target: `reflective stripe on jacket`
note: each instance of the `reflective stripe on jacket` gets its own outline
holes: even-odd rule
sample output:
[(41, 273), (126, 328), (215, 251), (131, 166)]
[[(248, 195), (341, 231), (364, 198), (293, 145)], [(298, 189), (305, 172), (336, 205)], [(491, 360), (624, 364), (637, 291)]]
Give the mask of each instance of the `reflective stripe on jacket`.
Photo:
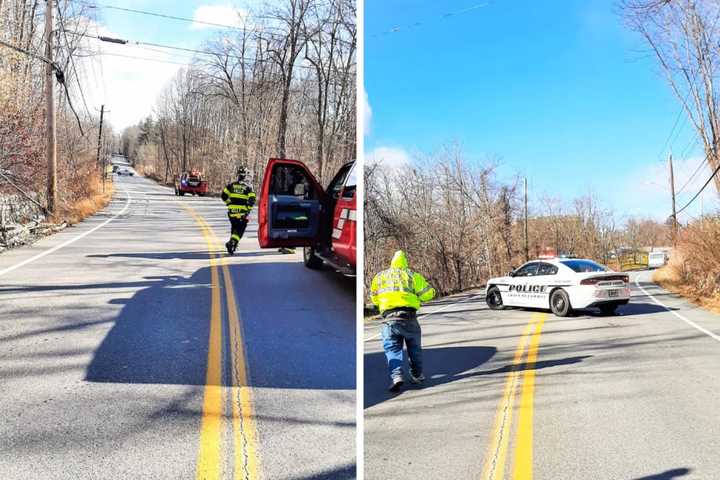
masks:
[(243, 182), (233, 182), (225, 187), (222, 193), (221, 198), (227, 205), (229, 213), (233, 216), (240, 217), (249, 214), (254, 204), (255, 204), (256, 196), (251, 187)]
[(379, 309), (381, 313), (395, 308), (405, 308), (420, 309), (421, 303), (433, 300), (436, 291), (431, 287), (423, 276), (409, 269), (407, 259), (403, 251), (398, 251), (393, 258), (390, 268), (379, 273), (374, 278), (371, 285), (371, 300)]

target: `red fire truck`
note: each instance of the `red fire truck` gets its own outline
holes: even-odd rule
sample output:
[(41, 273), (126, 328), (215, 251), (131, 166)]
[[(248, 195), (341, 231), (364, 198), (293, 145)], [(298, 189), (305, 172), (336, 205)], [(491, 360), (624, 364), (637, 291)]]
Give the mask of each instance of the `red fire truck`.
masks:
[(267, 165), (260, 195), (258, 213), (259, 230), (258, 235), (261, 248), (304, 247), (304, 263), (308, 268), (317, 269), (325, 263), (348, 276), (354, 276), (356, 271), (356, 189), (358, 172), (354, 161), (342, 166), (327, 187), (323, 188), (305, 165), (300, 161), (271, 159)]
[(182, 173), (175, 183), (175, 194), (182, 196), (188, 193), (194, 195), (203, 196), (208, 193), (208, 182), (204, 179), (199, 171), (195, 170), (190, 170), (192, 171)]

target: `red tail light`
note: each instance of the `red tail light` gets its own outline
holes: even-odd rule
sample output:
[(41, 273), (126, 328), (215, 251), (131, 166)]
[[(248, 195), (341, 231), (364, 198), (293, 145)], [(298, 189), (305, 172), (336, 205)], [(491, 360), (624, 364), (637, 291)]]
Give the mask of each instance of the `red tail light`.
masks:
[(581, 285), (594, 285), (599, 282), (610, 281), (622, 281), (625, 283), (629, 283), (629, 276), (625, 275), (614, 275), (616, 276), (593, 277), (585, 279), (580, 282)]

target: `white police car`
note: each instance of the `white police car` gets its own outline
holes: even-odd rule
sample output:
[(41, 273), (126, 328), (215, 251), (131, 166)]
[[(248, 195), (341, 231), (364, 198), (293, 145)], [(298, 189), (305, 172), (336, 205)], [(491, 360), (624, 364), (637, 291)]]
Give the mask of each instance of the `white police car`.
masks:
[(486, 294), (487, 305), (495, 311), (507, 306), (549, 309), (556, 315), (562, 317), (570, 315), (574, 309), (599, 308), (603, 314), (609, 315), (614, 314), (617, 307), (628, 303), (630, 296), (629, 279), (627, 275), (614, 272), (592, 260), (555, 258), (556, 259), (530, 261), (504, 277), (488, 279)]

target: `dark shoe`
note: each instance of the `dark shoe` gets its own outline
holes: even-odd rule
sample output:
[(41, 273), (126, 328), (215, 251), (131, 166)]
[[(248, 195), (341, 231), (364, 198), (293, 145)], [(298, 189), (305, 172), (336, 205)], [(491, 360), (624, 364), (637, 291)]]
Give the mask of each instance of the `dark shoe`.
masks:
[(234, 251), (234, 249), (232, 243), (233, 242), (228, 241), (225, 245), (228, 253), (229, 255), (233, 255)]
[(392, 384), (389, 386), (388, 391), (393, 393), (397, 393), (399, 392), (401, 387), (404, 383), (404, 382), (402, 378), (396, 378), (392, 379)]
[(414, 384), (422, 384), (425, 379), (425, 377), (423, 373), (421, 373), (417, 376), (415, 376), (411, 371), (410, 374), (410, 382)]

